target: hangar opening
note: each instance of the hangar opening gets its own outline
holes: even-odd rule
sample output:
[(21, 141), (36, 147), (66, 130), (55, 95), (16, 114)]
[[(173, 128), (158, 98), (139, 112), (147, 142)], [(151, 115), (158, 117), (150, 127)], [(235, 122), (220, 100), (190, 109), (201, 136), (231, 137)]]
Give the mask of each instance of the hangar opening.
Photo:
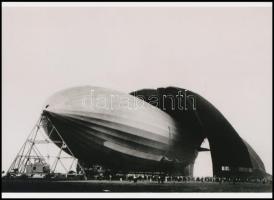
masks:
[[(199, 152), (194, 164), (193, 175), (195, 177), (212, 177), (213, 175), (213, 171), (211, 154), (210, 151), (201, 151)], [(202, 144), (201, 147), (203, 148), (210, 149), (208, 139), (205, 139)]]

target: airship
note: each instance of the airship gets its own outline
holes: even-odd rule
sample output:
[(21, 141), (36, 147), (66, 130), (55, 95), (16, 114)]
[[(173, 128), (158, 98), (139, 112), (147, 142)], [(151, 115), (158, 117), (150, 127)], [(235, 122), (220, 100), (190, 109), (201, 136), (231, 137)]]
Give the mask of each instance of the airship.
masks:
[[(185, 174), (192, 173), (191, 168), (187, 167), (193, 162), (197, 155), (197, 151), (196, 147), (190, 147), (182, 146), (180, 140), (183, 139), (181, 130), (177, 123), (170, 115), (158, 108), (132, 95), (109, 89), (99, 87), (85, 86), (71, 88), (58, 92), (49, 98), (44, 107), (43, 114), (54, 125), (73, 154), (82, 162), (89, 165), (98, 164), (116, 171), (156, 171), (167, 170), (180, 171)], [(57, 135), (51, 133), (51, 127), (47, 126), (45, 129), (48, 135)], [(55, 142), (55, 138), (50, 138)]]
[[(220, 111), (203, 97), (186, 89), (172, 87), (153, 89), (142, 89), (129, 94), (106, 88), (89, 86), (81, 86), (66, 89), (53, 94), (47, 101), (43, 109), (43, 118), (52, 124), (44, 127), (45, 131), (52, 141), (57, 141), (56, 134), (52, 133), (52, 126), (54, 126), (69, 148), (71, 153), (81, 162), (88, 166), (98, 164), (114, 171), (119, 172), (139, 171), (144, 172), (165, 172), (187, 176), (192, 176), (195, 159), (200, 151), (210, 151), (212, 159), (214, 176), (251, 176), (255, 174), (262, 176), (266, 174), (263, 162), (252, 147), (241, 137)], [(200, 146), (205, 139), (208, 139), (210, 148), (206, 150)], [(55, 144), (60, 147), (60, 143)]]

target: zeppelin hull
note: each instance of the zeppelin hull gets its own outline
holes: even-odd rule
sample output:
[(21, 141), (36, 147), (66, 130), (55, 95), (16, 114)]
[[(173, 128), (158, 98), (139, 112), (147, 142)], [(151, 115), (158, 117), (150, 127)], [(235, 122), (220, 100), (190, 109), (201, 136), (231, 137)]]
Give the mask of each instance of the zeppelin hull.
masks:
[[(176, 165), (183, 167), (187, 165), (194, 159), (193, 152), (182, 154), (183, 151), (177, 146), (180, 134), (180, 130), (176, 128), (176, 124), (171, 117), (162, 111), (146, 103), (143, 105), (136, 107), (136, 102), (140, 104), (144, 102), (130, 95), (121, 93), (115, 91), (98, 88), (86, 87), (68, 89), (58, 93), (51, 97), (47, 103), (43, 114), (55, 127), (69, 147), (72, 152), (77, 158), (85, 163), (92, 164), (101, 164), (112, 169), (127, 170), (139, 170), (154, 171), (164, 166), (172, 167)], [(92, 105), (86, 104), (87, 98), (86, 97), (92, 93)], [(108, 104), (97, 106), (95, 101), (102, 102), (103, 97)], [(113, 95), (120, 97), (113, 100), (111, 106), (109, 99)], [(51, 127), (44, 128), (49, 135)], [(122, 103), (120, 98), (127, 99), (127, 102)], [(50, 137), (54, 142), (55, 138)]]

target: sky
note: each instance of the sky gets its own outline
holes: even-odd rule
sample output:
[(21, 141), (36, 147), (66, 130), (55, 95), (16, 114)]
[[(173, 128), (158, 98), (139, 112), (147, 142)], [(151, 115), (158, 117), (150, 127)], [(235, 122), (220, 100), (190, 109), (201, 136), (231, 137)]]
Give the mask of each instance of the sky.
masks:
[[(89, 85), (109, 88), (128, 93), (137, 89), (173, 86), (189, 89), (203, 96), (217, 107), (231, 123), (241, 137), (251, 145), (261, 158), (265, 165), (267, 172), (272, 173), (272, 7), (267, 7), (3, 7), (2, 12), (2, 133), (2, 168), (6, 171), (40, 115), (45, 102), (53, 93), (66, 88), (84, 85)], [(208, 175), (212, 174), (210, 153), (200, 153), (194, 169), (194, 175)]]

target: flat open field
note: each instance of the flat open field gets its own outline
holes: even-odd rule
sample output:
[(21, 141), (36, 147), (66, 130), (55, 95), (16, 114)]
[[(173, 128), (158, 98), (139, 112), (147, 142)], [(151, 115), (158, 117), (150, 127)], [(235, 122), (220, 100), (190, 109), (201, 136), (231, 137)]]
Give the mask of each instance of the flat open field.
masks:
[(252, 183), (231, 183), (193, 182), (181, 183), (183, 182), (168, 182), (164, 183), (150, 182), (143, 182), (141, 181), (136, 183), (125, 181), (100, 181), (96, 180), (80, 181), (62, 181), (28, 180), (2, 180), (2, 192), (272, 192), (272, 184)]

